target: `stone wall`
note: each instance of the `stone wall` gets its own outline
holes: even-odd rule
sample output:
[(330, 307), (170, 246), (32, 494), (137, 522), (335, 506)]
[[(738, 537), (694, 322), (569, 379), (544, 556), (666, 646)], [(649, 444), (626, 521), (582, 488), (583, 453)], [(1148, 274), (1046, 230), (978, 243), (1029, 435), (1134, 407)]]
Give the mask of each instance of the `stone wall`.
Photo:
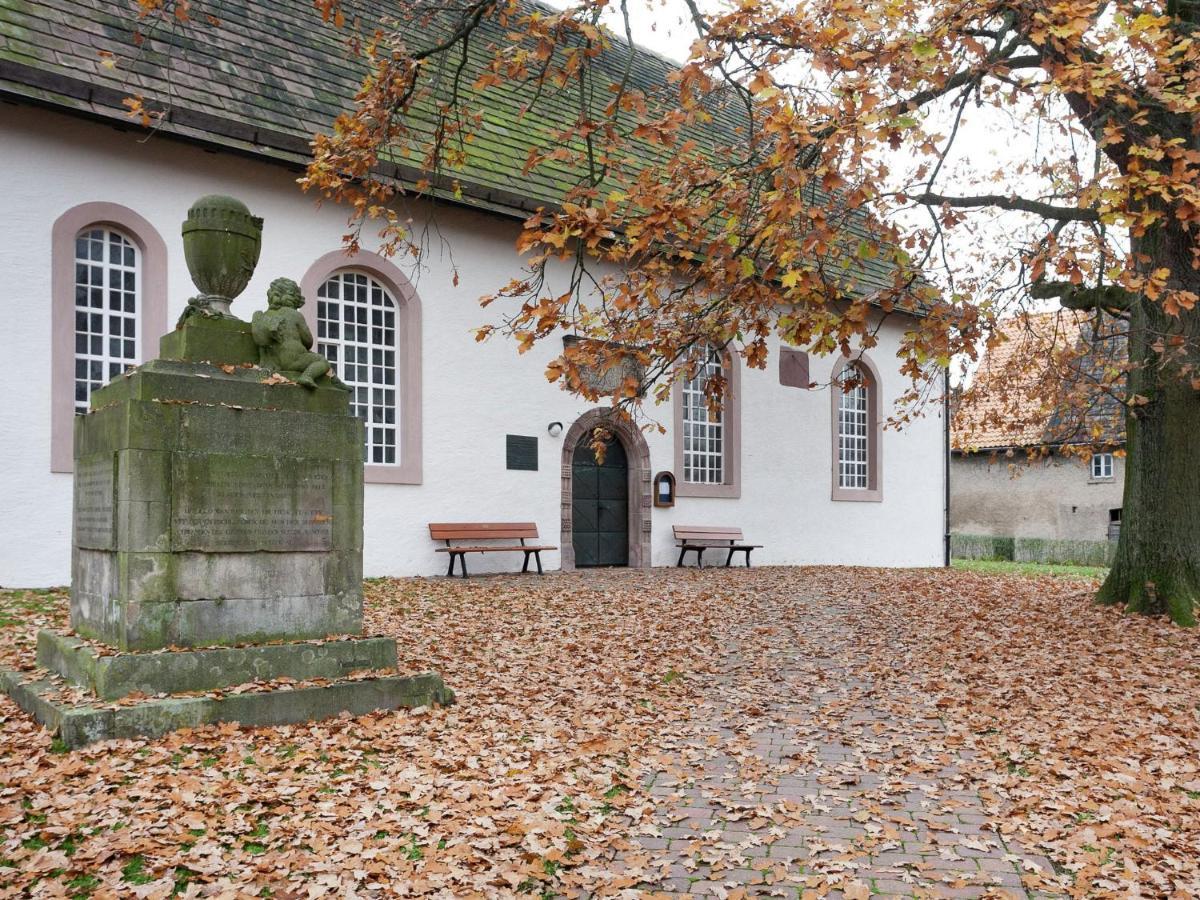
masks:
[(954, 455), (951, 466), (951, 530), (957, 534), (1081, 541), (1107, 541), (1111, 510), (1121, 509), (1125, 459), (1114, 457), (1114, 478), (1107, 480), (1092, 480), (1087, 463), (1073, 457), (1051, 456), (1044, 460), (1028, 461), (1022, 452), (1011, 457), (991, 454)]

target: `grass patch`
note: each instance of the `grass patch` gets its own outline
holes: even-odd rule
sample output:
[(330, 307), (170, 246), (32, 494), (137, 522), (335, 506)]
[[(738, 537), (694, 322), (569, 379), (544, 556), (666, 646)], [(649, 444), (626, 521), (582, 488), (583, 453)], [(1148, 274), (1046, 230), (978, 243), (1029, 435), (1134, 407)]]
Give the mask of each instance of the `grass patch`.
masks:
[(46, 589), (16, 590), (0, 591), (0, 628), (6, 628), (22, 625), (37, 616), (51, 616), (65, 612), (68, 593), (66, 587)]
[(145, 870), (145, 860), (140, 854), (132, 857), (122, 868), (122, 875), (124, 880), (130, 884), (141, 885), (154, 881), (154, 877)]
[(65, 884), (72, 898), (83, 898), (90, 897), (93, 892), (100, 884), (100, 879), (96, 876), (89, 874), (82, 874), (73, 878)]
[(952, 561), (952, 569), (993, 574), (1023, 576), (1033, 576), (1048, 575), (1081, 579), (1104, 578), (1109, 570), (1105, 567), (1033, 563), (986, 560), (956, 559)]

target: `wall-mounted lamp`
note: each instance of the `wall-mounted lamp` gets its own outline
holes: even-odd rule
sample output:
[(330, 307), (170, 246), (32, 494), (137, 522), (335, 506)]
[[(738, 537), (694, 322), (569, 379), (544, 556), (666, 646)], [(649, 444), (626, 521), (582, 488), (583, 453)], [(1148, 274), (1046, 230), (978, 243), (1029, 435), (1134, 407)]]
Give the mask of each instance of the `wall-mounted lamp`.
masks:
[(556, 421), (549, 423), (547, 430), (552, 437), (557, 437), (563, 432), (563, 422)]

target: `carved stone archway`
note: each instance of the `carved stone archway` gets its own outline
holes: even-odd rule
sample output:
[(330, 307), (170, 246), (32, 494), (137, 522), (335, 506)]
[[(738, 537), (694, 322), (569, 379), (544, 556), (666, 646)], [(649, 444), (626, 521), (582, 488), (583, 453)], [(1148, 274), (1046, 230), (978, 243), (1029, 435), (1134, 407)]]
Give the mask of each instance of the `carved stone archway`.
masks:
[(628, 564), (629, 568), (649, 568), (651, 564), (651, 526), (652, 494), (649, 449), (642, 433), (628, 421), (615, 417), (609, 408), (595, 408), (583, 414), (566, 432), (563, 443), (561, 474), (561, 534), (560, 545), (561, 567), (565, 572), (575, 570), (572, 509), (573, 489), (573, 454), (580, 440), (597, 426), (603, 425), (621, 441), (629, 462), (629, 522), (628, 531), (629, 539)]

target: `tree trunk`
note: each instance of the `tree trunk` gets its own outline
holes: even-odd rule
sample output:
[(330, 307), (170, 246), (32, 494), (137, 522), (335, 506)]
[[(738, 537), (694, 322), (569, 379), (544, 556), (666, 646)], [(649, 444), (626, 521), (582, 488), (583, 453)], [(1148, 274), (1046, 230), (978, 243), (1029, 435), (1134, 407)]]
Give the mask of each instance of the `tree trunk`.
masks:
[[(1140, 300), (1131, 311), (1128, 346), (1132, 368), (1128, 380), (1130, 397), (1146, 401), (1129, 405), (1126, 420), (1126, 458), (1122, 526), (1114, 564), (1096, 599), (1103, 604), (1121, 604), (1134, 613), (1167, 614), (1180, 625), (1195, 625), (1200, 607), (1200, 392), (1191, 386), (1191, 377), (1200, 377), (1200, 306), (1175, 318), (1166, 315), (1158, 304)], [(1148, 271), (1166, 265), (1176, 276), (1172, 286), (1200, 293), (1200, 279), (1191, 266), (1191, 243), (1181, 231), (1171, 228), (1138, 241), (1135, 248), (1149, 256)], [(1162, 358), (1154, 347), (1166, 335), (1177, 335), (1186, 341), (1181, 357)], [(1187, 364), (1198, 368), (1188, 373)]]

